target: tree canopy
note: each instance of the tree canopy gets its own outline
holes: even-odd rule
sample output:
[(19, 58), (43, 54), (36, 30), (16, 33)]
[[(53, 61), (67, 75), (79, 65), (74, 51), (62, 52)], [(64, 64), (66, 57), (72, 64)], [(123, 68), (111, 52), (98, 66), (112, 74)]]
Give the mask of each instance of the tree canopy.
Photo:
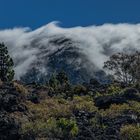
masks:
[(138, 52), (134, 52), (136, 53), (130, 53), (132, 54), (126, 53), (117, 53), (111, 56), (109, 60), (104, 63), (104, 68), (110, 71), (112, 71), (112, 75), (114, 75), (115, 79), (126, 84), (132, 84), (140, 80), (140, 53)]
[(6, 47), (4, 43), (0, 43), (0, 77), (1, 81), (11, 81), (12, 80), (14, 76), (14, 72), (13, 68), (14, 64), (12, 58), (9, 56), (7, 47)]

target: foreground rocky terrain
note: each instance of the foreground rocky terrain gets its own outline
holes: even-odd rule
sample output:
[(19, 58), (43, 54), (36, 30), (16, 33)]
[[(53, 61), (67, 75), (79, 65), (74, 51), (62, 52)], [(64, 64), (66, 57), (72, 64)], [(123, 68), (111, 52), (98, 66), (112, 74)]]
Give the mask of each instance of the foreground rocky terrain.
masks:
[(140, 138), (140, 85), (132, 85), (129, 87), (125, 87), (118, 83), (114, 83), (107, 85), (102, 85), (95, 80), (91, 80), (91, 82), (83, 85), (73, 85), (65, 81), (58, 83), (60, 84), (54, 85), (54, 79), (43, 85), (39, 85), (34, 83), (26, 85), (21, 83), (20, 81), (15, 81), (8, 83), (2, 83), (1, 81), (0, 88), (0, 140), (67, 140), (139, 140)]

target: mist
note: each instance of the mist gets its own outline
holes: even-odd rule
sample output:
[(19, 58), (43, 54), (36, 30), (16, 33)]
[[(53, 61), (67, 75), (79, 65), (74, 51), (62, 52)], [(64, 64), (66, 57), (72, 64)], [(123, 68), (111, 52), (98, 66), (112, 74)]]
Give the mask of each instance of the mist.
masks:
[[(56, 51), (62, 47), (64, 45), (56, 46), (49, 43), (49, 40), (53, 38), (61, 35), (72, 40), (75, 44), (74, 46), (80, 50), (94, 66), (98, 69), (102, 69), (104, 62), (110, 58), (108, 57), (117, 52), (129, 51), (138, 50), (140, 49), (140, 24), (126, 24), (128, 23), (120, 24), (106, 24), (98, 26), (94, 25), (86, 27), (82, 27), (64, 28), (59, 26), (57, 22), (53, 22), (34, 30), (32, 30), (32, 29), (28, 27), (22, 28), (17, 28), (0, 30), (0, 42), (4, 42), (7, 46), (10, 54), (14, 61), (15, 65), (14, 69), (16, 74), (14, 79), (18, 79), (26, 73), (31, 65), (32, 64), (39, 60), (38, 59), (37, 57), (39, 53), (41, 53), (40, 49), (42, 46), (45, 47), (47, 55), (49, 56), (49, 54)], [(42, 65), (40, 70), (43, 72), (47, 73), (47, 68), (46, 68)]]

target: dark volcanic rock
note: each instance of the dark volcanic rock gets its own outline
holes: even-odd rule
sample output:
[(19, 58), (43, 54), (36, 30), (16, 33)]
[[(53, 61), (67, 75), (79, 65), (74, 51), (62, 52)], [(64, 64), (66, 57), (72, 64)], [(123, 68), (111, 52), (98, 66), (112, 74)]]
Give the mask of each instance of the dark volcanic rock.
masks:
[(10, 86), (6, 84), (4, 86), (3, 84), (0, 88), (0, 110), (9, 111), (7, 112), (20, 111), (25, 111), (26, 109), (26, 107), (22, 104), (21, 103), (21, 102), (23, 99), (22, 95), (16, 91), (16, 90), (13, 85), (10, 85)]
[(140, 123), (140, 114), (134, 113), (136, 112), (129, 111), (125, 111), (125, 112), (115, 117), (111, 118), (110, 117), (110, 116), (102, 118), (102, 122), (106, 127), (104, 132), (105, 132), (104, 138), (109, 139), (113, 140), (111, 139), (113, 139), (112, 136), (114, 137), (114, 140), (120, 140), (120, 129), (123, 125), (132, 124), (132, 125)]
[(19, 132), (20, 125), (17, 123), (19, 122), (17, 122), (12, 118), (10, 117), (6, 114), (1, 112), (0, 115), (0, 140), (19, 140), (20, 137)]
[(101, 108), (105, 109), (110, 108), (108, 107), (112, 104), (122, 104), (128, 102), (124, 99), (126, 98), (113, 96), (109, 95), (111, 96), (105, 96), (99, 97), (95, 99), (95, 106), (99, 107), (101, 110)]
[(123, 98), (125, 98), (127, 100), (131, 100), (140, 101), (140, 93), (138, 92), (139, 91), (133, 88), (128, 88), (126, 89), (121, 93)]
[(34, 93), (30, 94), (27, 96), (27, 99), (36, 104), (40, 102), (38, 95)]
[(27, 109), (26, 106), (21, 103), (22, 102), (24, 101), (24, 97), (21, 94), (17, 92), (12, 83), (5, 83), (1, 85), (0, 86), (0, 140), (19, 140), (20, 138), (21, 137), (19, 132), (20, 132), (21, 125), (19, 119), (17, 119), (18, 115), (16, 117), (14, 113), (17, 112), (17, 114), (23, 113), (28, 110)]
[(108, 107), (112, 104), (120, 104), (127, 103), (128, 100), (140, 101), (140, 95), (136, 89), (130, 88), (128, 89), (126, 89), (122, 92), (114, 95), (110, 95), (98, 97), (95, 99), (95, 105), (101, 109), (103, 109), (110, 108)]
[(75, 112), (74, 112), (76, 120), (77, 120), (77, 122), (79, 129), (79, 133), (76, 139), (77, 140), (86, 140), (84, 139), (90, 140), (95, 139), (95, 135), (92, 130), (91, 127), (90, 123), (90, 119), (94, 117), (95, 115), (95, 113), (92, 113), (84, 111), (77, 111)]

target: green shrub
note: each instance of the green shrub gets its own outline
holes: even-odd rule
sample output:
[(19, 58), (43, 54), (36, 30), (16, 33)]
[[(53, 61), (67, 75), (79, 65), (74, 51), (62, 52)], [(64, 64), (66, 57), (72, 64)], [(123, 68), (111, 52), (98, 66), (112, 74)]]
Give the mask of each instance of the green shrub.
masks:
[(131, 112), (140, 113), (140, 103), (135, 101), (129, 101), (131, 102), (127, 102), (130, 104), (123, 103), (125, 104), (113, 104), (110, 106), (111, 107), (105, 110), (100, 110), (100, 113), (104, 116), (109, 116), (111, 118), (115, 117), (124, 113), (125, 112)]
[(84, 86), (80, 85), (76, 85), (75, 87), (74, 85), (73, 91), (74, 95), (81, 95), (82, 93), (82, 95), (86, 93), (86, 88)]
[(79, 110), (84, 111), (92, 112), (97, 111), (97, 109), (94, 104), (93, 99), (89, 96), (74, 96), (73, 100), (71, 102), (71, 107), (73, 111)]
[(120, 128), (121, 139), (124, 140), (140, 140), (140, 127), (139, 126), (129, 125), (124, 125), (126, 126), (122, 126), (121, 130)]
[(99, 92), (96, 92), (94, 96), (94, 98), (95, 98), (99, 97), (104, 95)]
[(35, 103), (28, 102), (28, 109), (33, 115), (33, 119), (42, 119), (46, 120), (48, 118), (52, 117), (57, 118), (64, 117), (68, 117), (72, 115), (72, 111), (71, 111), (69, 103), (66, 100), (62, 99), (62, 100), (55, 98), (49, 98), (47, 99), (46, 99), (42, 101), (38, 104), (33, 104)]
[(60, 127), (63, 133), (63, 135), (65, 138), (69, 137), (73, 137), (77, 135), (78, 133), (78, 127), (75, 120), (69, 119), (71, 120), (64, 118), (62, 118), (58, 120), (57, 123), (57, 127), (58, 125), (59, 129)]
[(49, 119), (46, 121), (40, 119), (26, 123), (22, 124), (22, 128), (21, 133), (23, 136), (32, 134), (33, 135), (34, 135), (36, 139), (38, 138), (42, 138), (46, 139), (50, 138), (54, 138), (58, 136), (57, 134), (59, 134), (61, 137), (62, 133), (61, 135), (61, 131), (58, 127), (57, 129), (56, 120), (54, 119), (50, 119), (52, 118)]
[(58, 119), (53, 118), (49, 118), (48, 120), (44, 122), (43, 120), (36, 120), (33, 122), (29, 122), (22, 125), (22, 132), (21, 130), (22, 135), (32, 134), (37, 138), (43, 138), (47, 139), (51, 138), (51, 139), (55, 138), (62, 139), (71, 139), (77, 135), (78, 133), (78, 127), (75, 120), (71, 119), (61, 118), (57, 120)]
[(122, 90), (119, 85), (113, 84), (109, 86), (106, 91), (107, 94), (112, 95), (118, 93)]
[(27, 91), (27, 87), (26, 89), (23, 85), (16, 82), (14, 82), (14, 86), (16, 89), (16, 91), (20, 93), (25, 96), (25, 95), (29, 94), (28, 89)]

